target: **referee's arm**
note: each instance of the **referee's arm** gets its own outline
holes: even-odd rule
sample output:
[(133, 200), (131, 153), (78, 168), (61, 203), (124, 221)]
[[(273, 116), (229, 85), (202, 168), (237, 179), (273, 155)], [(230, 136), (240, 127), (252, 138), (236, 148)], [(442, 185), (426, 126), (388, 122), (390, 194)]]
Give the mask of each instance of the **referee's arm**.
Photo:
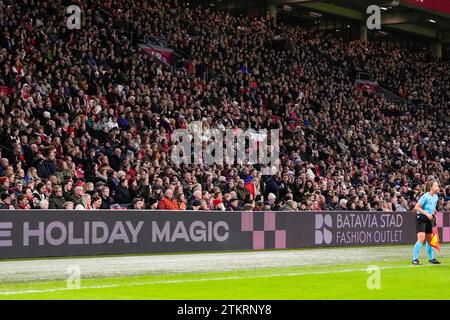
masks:
[(428, 217), (429, 220), (432, 220), (433, 218), (433, 216), (424, 210), (422, 209), (422, 205), (418, 202), (415, 206), (414, 210), (416, 210), (416, 211), (421, 213)]

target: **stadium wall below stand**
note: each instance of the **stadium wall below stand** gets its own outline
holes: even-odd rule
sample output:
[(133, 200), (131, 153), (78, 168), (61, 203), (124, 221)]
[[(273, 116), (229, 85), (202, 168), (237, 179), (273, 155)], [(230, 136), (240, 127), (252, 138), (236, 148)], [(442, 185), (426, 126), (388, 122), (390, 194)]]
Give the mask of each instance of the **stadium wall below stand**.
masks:
[[(11, 258), (113, 254), (235, 250), (255, 250), (331, 246), (339, 246), (413, 243), (415, 239), (415, 214), (410, 212), (303, 212), (233, 212), (105, 211), (90, 212), (49, 210), (45, 211), (5, 211), (0, 212), (0, 258)], [(450, 242), (450, 212), (438, 214), (438, 225), (441, 242)]]

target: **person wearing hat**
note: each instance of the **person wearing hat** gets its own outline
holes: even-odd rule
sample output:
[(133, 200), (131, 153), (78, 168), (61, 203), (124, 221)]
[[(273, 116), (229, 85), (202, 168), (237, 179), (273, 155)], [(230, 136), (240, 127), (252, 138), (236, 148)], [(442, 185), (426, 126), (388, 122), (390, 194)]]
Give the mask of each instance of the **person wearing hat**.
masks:
[(254, 193), (256, 192), (255, 189), (254, 180), (253, 176), (249, 175), (245, 180), (245, 187), (249, 192), (252, 196), (254, 200), (256, 194)]
[(158, 207), (158, 203), (159, 203), (157, 199), (153, 196), (149, 198), (147, 198), (145, 199), (147, 206), (148, 209), (156, 210)]
[(274, 193), (269, 193), (267, 198), (268, 204), (269, 205), (271, 210), (277, 211), (280, 210), (280, 206), (276, 204), (276, 197)]
[[(201, 206), (202, 194), (201, 190), (195, 190), (190, 198), (188, 203), (190, 204), (188, 209), (192, 209), (191, 208), (195, 210), (193, 207), (194, 207), (194, 202), (198, 204), (197, 206)], [(195, 202), (196, 200), (199, 202)]]
[(202, 204), (200, 200), (196, 199), (194, 199), (191, 204), (192, 208), (192, 210), (197, 211), (203, 210), (201, 208), (201, 204)]

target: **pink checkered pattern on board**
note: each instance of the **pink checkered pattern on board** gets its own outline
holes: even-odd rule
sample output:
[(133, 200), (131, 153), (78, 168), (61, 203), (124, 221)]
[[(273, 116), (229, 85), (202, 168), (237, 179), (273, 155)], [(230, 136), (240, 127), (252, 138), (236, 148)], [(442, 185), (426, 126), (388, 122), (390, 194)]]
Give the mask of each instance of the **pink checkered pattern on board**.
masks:
[[(441, 212), (437, 212), (436, 214), (437, 222), (437, 226), (440, 231), (441, 229), (441, 234), (440, 241), (443, 242), (450, 242), (450, 213), (446, 212), (446, 213)], [(447, 219), (445, 219), (445, 215), (447, 215)]]
[(266, 249), (265, 240), (267, 232), (275, 232), (275, 244), (274, 248), (278, 249), (282, 249), (286, 248), (286, 230), (276, 230), (276, 213), (269, 211), (264, 213), (264, 230), (255, 230), (254, 221), (255, 212), (241, 212), (241, 231), (247, 231), (253, 233), (253, 249), (256, 250)]

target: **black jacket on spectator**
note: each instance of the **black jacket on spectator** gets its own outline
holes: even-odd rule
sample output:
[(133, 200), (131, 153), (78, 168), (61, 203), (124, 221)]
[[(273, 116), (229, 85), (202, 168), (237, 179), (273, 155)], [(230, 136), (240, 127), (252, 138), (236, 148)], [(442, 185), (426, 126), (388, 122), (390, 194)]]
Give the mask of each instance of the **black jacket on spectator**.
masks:
[(73, 192), (71, 190), (70, 192), (64, 191), (64, 188), (63, 190), (63, 196), (66, 201), (72, 201), (73, 196)]
[(122, 164), (122, 159), (118, 157), (114, 154), (113, 154), (109, 156), (108, 155), (109, 163), (112, 169), (116, 170), (114, 171), (118, 171), (120, 170), (121, 162)]
[(75, 195), (73, 196), (71, 201), (73, 202), (74, 206), (74, 207), (79, 204), (83, 204), (82, 199), (82, 198)]
[(61, 197), (54, 195), (56, 194), (52, 194), (49, 198), (49, 209), (64, 209), (65, 207), (65, 201), (66, 201), (62, 195)]
[(36, 167), (38, 176), (42, 178), (47, 178), (55, 173), (57, 167), (55, 162), (44, 159), (38, 163)]
[(264, 194), (264, 199), (267, 199), (269, 193), (273, 193), (276, 197), (277, 200), (280, 200), (280, 193), (281, 187), (278, 181), (277, 181), (272, 177), (273, 178), (269, 178), (266, 182)]
[(124, 187), (121, 185), (119, 185), (116, 190), (115, 198), (115, 202), (121, 204), (128, 204), (132, 202), (132, 198), (131, 198), (129, 189)]
[(120, 183), (117, 179), (117, 184), (116, 182), (112, 177), (108, 177), (108, 185), (110, 189), (111, 190), (115, 192), (116, 192), (119, 185), (118, 184)]
[(112, 204), (114, 204), (114, 199), (111, 197), (106, 197), (101, 196), (102, 202), (100, 208), (101, 209), (110, 209)]

